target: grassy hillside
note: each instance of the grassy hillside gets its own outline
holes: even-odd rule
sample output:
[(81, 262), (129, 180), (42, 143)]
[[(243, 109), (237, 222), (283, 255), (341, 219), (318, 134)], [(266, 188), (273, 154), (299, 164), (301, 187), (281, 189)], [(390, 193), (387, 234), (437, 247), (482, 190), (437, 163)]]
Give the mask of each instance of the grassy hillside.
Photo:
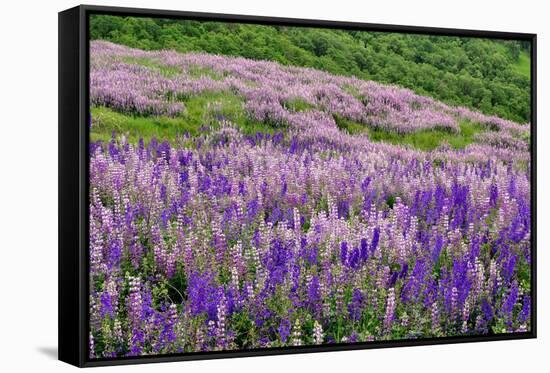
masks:
[(90, 24), (90, 35), (92, 39), (102, 39), (146, 50), (173, 49), (181, 52), (196, 51), (275, 61), (290, 65), (312, 67), (341, 75), (354, 75), (360, 78), (402, 85), (424, 95), (428, 95), (453, 105), (461, 105), (480, 110), (486, 113), (521, 122), (530, 121), (530, 103), (529, 44), (512, 41), (501, 41), (484, 39), (412, 35), (389, 33), (348, 31), (311, 28), (295, 28), (208, 22), (105, 16), (92, 16)]
[(168, 51), (158, 52), (141, 51), (102, 41), (92, 42), (91, 76), (92, 127), (90, 140), (109, 142), (114, 134), (122, 135), (133, 144), (142, 138), (148, 144), (153, 138), (175, 142), (194, 147), (192, 138), (208, 133), (212, 133), (229, 123), (236, 125), (245, 135), (284, 133), (293, 128), (314, 129), (320, 133), (333, 129), (352, 135), (366, 134), (371, 141), (407, 145), (420, 150), (429, 151), (443, 145), (456, 149), (463, 149), (473, 143), (493, 145), (515, 149), (523, 149), (528, 141), (528, 127), (461, 108), (454, 108), (407, 90), (353, 78), (327, 74), (318, 70), (289, 67), (275, 62), (246, 60), (207, 54), (179, 54)]

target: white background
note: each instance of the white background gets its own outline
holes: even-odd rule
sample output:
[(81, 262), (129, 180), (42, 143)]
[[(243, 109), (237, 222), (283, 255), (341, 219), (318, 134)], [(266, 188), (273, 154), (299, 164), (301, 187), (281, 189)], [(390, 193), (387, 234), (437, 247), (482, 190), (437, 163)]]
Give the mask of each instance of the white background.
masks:
[[(73, 368), (56, 360), (57, 352), (57, 12), (79, 4), (74, 1), (41, 1), (5, 0), (0, 13), (0, 314), (0, 370), (5, 372), (22, 371), (67, 371)], [(547, 268), (549, 257), (546, 251), (550, 238), (549, 211), (550, 203), (548, 162), (550, 155), (550, 120), (546, 104), (549, 100), (550, 57), (549, 52), (550, 25), (544, 0), (534, 1), (519, 0), (509, 1), (454, 0), (450, 1), (328, 0), (324, 1), (280, 0), (261, 1), (225, 0), (91, 1), (95, 4), (197, 11), (428, 26), (525, 32), (538, 33), (538, 192), (538, 307), (539, 339), (532, 340), (496, 342), (311, 354), (118, 367), (108, 370), (130, 372), (175, 371), (198, 372), (269, 371), (280, 372), (306, 371), (329, 372), (348, 371), (451, 372), (478, 371), (493, 372), (538, 372), (548, 368), (550, 349), (548, 277)]]

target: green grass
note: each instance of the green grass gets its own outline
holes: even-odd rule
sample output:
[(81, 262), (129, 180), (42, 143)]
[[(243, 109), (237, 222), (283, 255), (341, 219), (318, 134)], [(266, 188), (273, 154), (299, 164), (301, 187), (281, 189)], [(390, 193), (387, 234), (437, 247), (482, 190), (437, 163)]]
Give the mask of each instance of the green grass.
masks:
[(223, 92), (218, 92), (214, 93), (207, 93), (190, 97), (183, 101), (186, 108), (184, 116), (186, 121), (194, 125), (199, 126), (207, 125), (210, 126), (216, 126), (221, 118), (233, 122), (238, 122), (242, 121), (245, 114), (243, 107), (243, 103), (241, 98), (231, 93)]
[(110, 141), (113, 132), (120, 135), (125, 135), (130, 143), (136, 143), (141, 137), (148, 143), (152, 137), (159, 139), (175, 139), (178, 134), (182, 134), (188, 132), (193, 135), (197, 135), (199, 127), (190, 123), (183, 118), (170, 118), (162, 116), (151, 116), (147, 117), (122, 114), (105, 107), (92, 107), (91, 112), (94, 124), (90, 132), (90, 137), (91, 141)]
[(436, 148), (446, 141), (453, 149), (461, 149), (474, 142), (474, 135), (479, 132), (483, 131), (482, 127), (478, 124), (463, 121), (460, 125), (461, 132), (459, 134), (440, 129), (423, 130), (408, 134), (402, 135), (378, 129), (368, 129), (369, 138), (373, 141), (381, 141), (394, 144), (409, 145), (419, 150), (430, 151)]
[[(171, 66), (165, 65), (157, 61), (153, 58), (134, 57), (130, 56), (125, 56), (121, 58), (122, 62), (130, 64), (135, 64), (150, 68), (158, 71), (165, 76), (171, 78), (183, 73), (183, 68), (176, 66)], [(209, 68), (197, 65), (190, 65), (186, 71), (189, 76), (196, 79), (202, 76), (207, 76), (214, 80), (223, 80), (224, 75), (216, 72)]]
[(530, 57), (528, 53), (524, 51), (523, 50), (520, 54), (518, 61), (514, 66), (515, 70), (519, 73), (528, 78), (530, 78), (531, 70), (531, 62)]
[(220, 73), (216, 72), (209, 68), (197, 65), (190, 65), (187, 71), (188, 74), (193, 78), (199, 78), (202, 76), (207, 76), (214, 80), (222, 80), (224, 77), (224, 75)]
[(367, 133), (370, 140), (378, 142), (384, 142), (399, 145), (409, 145), (418, 150), (429, 151), (434, 149), (446, 141), (452, 148), (461, 149), (474, 142), (474, 134), (484, 131), (483, 127), (479, 124), (466, 121), (460, 123), (460, 133), (453, 133), (447, 130), (441, 129), (430, 129), (418, 131), (408, 134), (402, 135), (394, 132), (372, 128), (364, 124), (358, 123), (339, 117), (334, 117), (339, 128), (346, 131), (351, 134)]
[(106, 107), (91, 107), (91, 113), (94, 123), (90, 135), (91, 141), (110, 141), (113, 132), (120, 135), (125, 135), (130, 143), (136, 143), (142, 137), (147, 144), (152, 137), (174, 141), (178, 136), (187, 133), (193, 137), (207, 132), (220, 126), (220, 122), (225, 120), (235, 124), (242, 129), (245, 134), (254, 134), (258, 132), (273, 133), (278, 129), (266, 124), (254, 121), (247, 115), (244, 109), (242, 98), (234, 94), (226, 92), (218, 92), (192, 96), (182, 101), (186, 109), (184, 113), (176, 117), (131, 115), (120, 113)]
[(122, 62), (129, 64), (135, 64), (150, 68), (151, 69), (159, 71), (163, 75), (167, 77), (173, 77), (181, 73), (182, 71), (181, 67), (172, 66), (168, 66), (160, 63), (150, 58), (142, 58), (127, 56), (121, 58)]
[(232, 93), (225, 92), (205, 94), (190, 97), (183, 102), (186, 107), (186, 121), (198, 127), (205, 125), (215, 128), (219, 127), (219, 122), (224, 120), (232, 123), (236, 125), (246, 134), (254, 135), (258, 132), (273, 134), (277, 129), (268, 124), (255, 121), (248, 116), (244, 109), (244, 103), (242, 98)]
[(315, 107), (314, 105), (310, 104), (303, 100), (299, 98), (294, 98), (286, 102), (284, 102), (284, 105), (289, 111), (296, 112), (306, 111)]
[(333, 115), (333, 117), (339, 129), (347, 132), (352, 135), (364, 133), (368, 131), (368, 127), (364, 124), (358, 123), (344, 118), (338, 115)]

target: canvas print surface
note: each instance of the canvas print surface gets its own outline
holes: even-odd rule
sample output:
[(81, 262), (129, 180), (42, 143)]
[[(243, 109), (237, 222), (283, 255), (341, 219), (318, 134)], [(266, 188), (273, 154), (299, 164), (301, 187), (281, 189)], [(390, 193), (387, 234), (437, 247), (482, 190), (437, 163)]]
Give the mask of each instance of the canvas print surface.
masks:
[(530, 44), (520, 41), (183, 20), (90, 15), (89, 232), (89, 358), (102, 358), (350, 343), (525, 332), (531, 329)]

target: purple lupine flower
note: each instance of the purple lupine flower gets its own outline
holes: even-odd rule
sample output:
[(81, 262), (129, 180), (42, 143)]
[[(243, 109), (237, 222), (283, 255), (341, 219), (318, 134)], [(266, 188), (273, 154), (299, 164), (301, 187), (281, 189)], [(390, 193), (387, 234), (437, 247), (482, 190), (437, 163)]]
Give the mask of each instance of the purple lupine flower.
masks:
[(134, 328), (138, 328), (142, 321), (142, 317), (144, 313), (144, 303), (142, 295), (141, 287), (141, 283), (140, 279), (136, 278), (130, 278), (129, 283), (129, 293), (127, 299), (128, 318)]
[(518, 321), (522, 324), (527, 322), (530, 317), (531, 307), (531, 299), (529, 295), (525, 295), (523, 299), (523, 304), (522, 309), (518, 316)]
[(376, 227), (373, 232), (373, 235), (370, 248), (371, 254), (375, 252), (378, 246), (379, 241), (380, 229), (379, 227)]
[(320, 288), (319, 277), (317, 276), (313, 276), (311, 283), (308, 289), (308, 300), (310, 307), (311, 311), (315, 314), (319, 314), (321, 310), (320, 309), (320, 299), (321, 301)]
[(222, 349), (226, 348), (226, 321), (227, 311), (226, 300), (223, 290), (220, 294), (219, 302), (217, 306), (217, 310), (216, 333), (216, 346), (218, 349)]
[(481, 305), (481, 308), (484, 315), (485, 320), (489, 323), (493, 318), (494, 314), (493, 315), (493, 310), (491, 306), (486, 298), (483, 298)]
[(103, 318), (107, 315), (111, 316), (109, 317), (114, 317), (114, 308), (111, 299), (111, 295), (107, 292), (103, 292), (100, 297), (101, 303), (101, 314)]
[(352, 295), (352, 299), (349, 305), (348, 304), (348, 309), (350, 316), (353, 320), (359, 321), (361, 318), (363, 309), (365, 302), (365, 298), (361, 291), (358, 288), (354, 289)]
[(291, 329), (291, 324), (289, 320), (287, 319), (283, 319), (279, 325), (278, 330), (277, 329), (280, 338), (283, 343), (286, 343), (290, 335)]
[(368, 252), (368, 247), (367, 240), (364, 238), (362, 238), (360, 242), (360, 257), (363, 262), (367, 261), (369, 255)]
[(504, 299), (502, 306), (502, 311), (505, 316), (510, 323), (511, 321), (511, 315), (518, 298), (519, 288), (518, 290), (518, 285), (516, 281), (514, 281), (507, 295)]
[(386, 302), (386, 309), (384, 317), (384, 328), (386, 332), (386, 333), (390, 333), (393, 320), (395, 316), (395, 314), (394, 316), (396, 306), (395, 301), (395, 291), (393, 287), (388, 290), (388, 294)]
[(340, 258), (343, 265), (347, 264), (348, 256), (348, 246), (347, 242), (343, 241), (342, 241), (340, 245)]
[(439, 235), (437, 235), (436, 240), (433, 251), (432, 256), (432, 260), (435, 262), (437, 262), (439, 258), (443, 245), (443, 238)]

